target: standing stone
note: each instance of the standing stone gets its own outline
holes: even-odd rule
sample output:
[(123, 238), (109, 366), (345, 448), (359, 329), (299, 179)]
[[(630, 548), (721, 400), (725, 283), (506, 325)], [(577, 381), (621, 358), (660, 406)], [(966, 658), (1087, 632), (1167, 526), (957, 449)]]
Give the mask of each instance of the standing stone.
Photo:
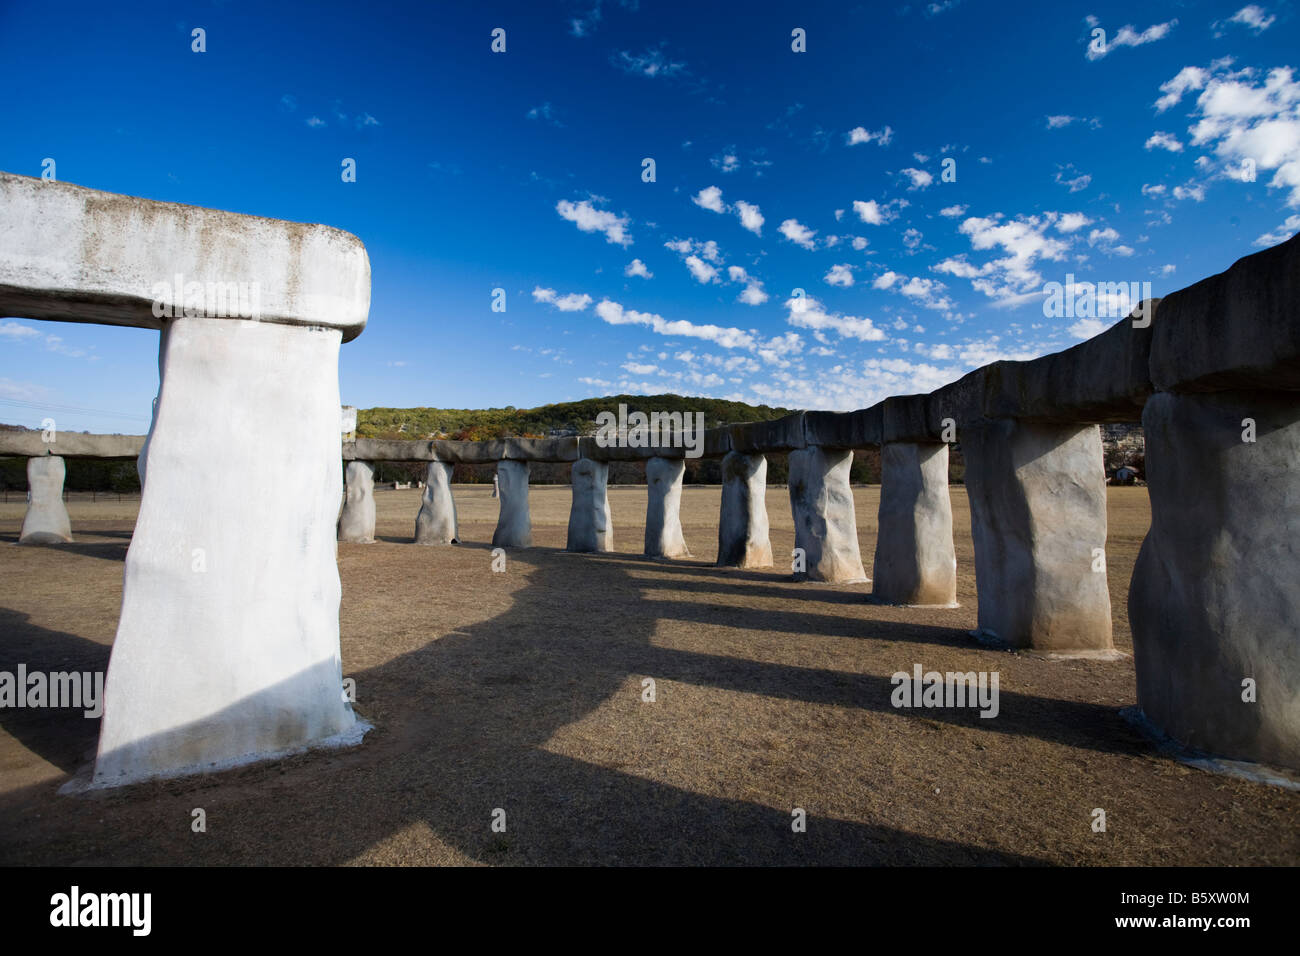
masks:
[[(298, 327), (237, 319), (176, 318), (161, 332), (163, 365), (160, 396), (147, 448), (147, 479), (125, 565), (121, 613), (108, 671), (94, 784), (107, 787), (163, 775), (203, 771), (294, 752), (314, 744), (356, 742), (362, 727), (343, 698), (339, 637), (340, 593), (334, 523), (341, 491), (338, 364), (340, 329)], [(249, 436), (287, 434), (292, 440), (251, 441)]]
[(1099, 427), (1021, 423), (1008, 418), (967, 424), (960, 435), (966, 464), (965, 481), (970, 501), (978, 599), (978, 634), (1016, 646), (1069, 656), (1113, 657), (1111, 611), (1104, 557), (1107, 524), (1105, 476)]
[[(1183, 745), (1224, 758), (1259, 762), (1300, 771), (1300, 456), (1300, 392), (1229, 392), (1212, 394), (1157, 393), (1147, 401), (1142, 420), (1146, 444), (1146, 474), (1153, 520), (1134, 569), (1129, 596), (1139, 706), (1150, 722)], [(1254, 442), (1242, 440), (1251, 418)]]
[(571, 468), (572, 502), (568, 528), (566, 550), (573, 552), (607, 552), (613, 550), (612, 520), (607, 492), (609, 464), (580, 458)]
[(493, 480), (493, 486), (491, 494), (491, 498), (499, 498), (499, 476), (494, 473)]
[(18, 544), (44, 544), (67, 543), (72, 541), (70, 519), (62, 497), (66, 469), (64, 459), (58, 456), (29, 457), (27, 464), (28, 504)]
[(453, 464), (430, 460), (423, 488), (421, 507), (417, 516), (414, 540), (416, 544), (429, 545), (446, 545), (458, 543), (458, 533), (456, 509), (450, 486)]
[(855, 507), (849, 480), (853, 456), (852, 450), (827, 450), (815, 445), (789, 453), (789, 491), (795, 530), (795, 547), (803, 551), (807, 571), (795, 571), (795, 580), (815, 580), (833, 583), (860, 583), (868, 580), (861, 561), (856, 524)]
[(343, 542), (364, 543), (373, 543), (376, 523), (376, 509), (373, 495), (374, 485), (372, 463), (363, 461), (351, 461), (346, 464), (345, 497), (343, 509), (338, 524), (338, 540)]
[(732, 451), (726, 454), (721, 462), (722, 482), (717, 565), (742, 568), (765, 568), (773, 565), (765, 498), (766, 490), (767, 460), (763, 454), (744, 454)]
[(680, 503), (685, 467), (685, 460), (650, 457), (646, 462), (647, 496), (647, 511), (644, 552), (646, 556), (668, 558), (691, 557), (685, 542), (680, 521)]
[(948, 477), (949, 452), (947, 444), (888, 442), (881, 449), (882, 472), (877, 541), (873, 572), (873, 596), (884, 603), (904, 605), (956, 606), (956, 567)]
[(503, 460), (496, 463), (500, 505), (499, 518), (492, 540), (493, 547), (509, 547), (526, 548), (532, 546), (531, 522), (528, 497), (530, 466), (528, 461)]

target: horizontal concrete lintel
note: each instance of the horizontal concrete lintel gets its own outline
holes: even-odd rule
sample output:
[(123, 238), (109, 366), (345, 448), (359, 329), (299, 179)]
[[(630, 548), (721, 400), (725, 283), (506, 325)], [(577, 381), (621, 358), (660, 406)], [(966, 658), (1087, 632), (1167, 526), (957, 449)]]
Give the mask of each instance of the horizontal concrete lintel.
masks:
[[(340, 330), (345, 342), (363, 331), (370, 305), (370, 265), (364, 245), (352, 234), (324, 225), (297, 223), (105, 192), (69, 184), (0, 172), (0, 315), (157, 329), (176, 315), (155, 316), (155, 302), (185, 310), (188, 284), (197, 283), (204, 289), (199, 312), (212, 317), (247, 318), (263, 322)], [(229, 289), (241, 290), (232, 309)]]
[(138, 457), (146, 439), (144, 435), (121, 435), (85, 434), (55, 431), (51, 442), (42, 441), (43, 432), (39, 430), (16, 431), (0, 430), (0, 456), (37, 457), (52, 455), (68, 458), (133, 459)]

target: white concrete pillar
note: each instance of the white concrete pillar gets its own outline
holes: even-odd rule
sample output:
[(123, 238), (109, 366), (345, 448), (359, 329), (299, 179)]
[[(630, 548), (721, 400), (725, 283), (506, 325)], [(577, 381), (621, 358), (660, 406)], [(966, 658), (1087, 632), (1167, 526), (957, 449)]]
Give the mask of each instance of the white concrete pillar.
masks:
[(497, 463), (497, 473), (500, 507), (498, 523), (492, 538), (492, 547), (509, 547), (526, 548), (532, 546), (531, 522), (528, 497), (530, 466), (528, 461), (504, 460)]
[(948, 477), (949, 452), (947, 444), (890, 442), (881, 447), (882, 472), (877, 541), (873, 571), (873, 596), (886, 604), (956, 607), (956, 567)]
[(414, 539), (416, 544), (429, 545), (446, 545), (458, 543), (458, 528), (455, 504), (450, 486), (453, 467), (451, 463), (430, 461), (428, 467), (421, 498), (421, 507), (417, 516)]
[(580, 459), (574, 462), (571, 471), (572, 500), (567, 537), (566, 550), (573, 552), (607, 552), (613, 550), (612, 518), (607, 494), (608, 476), (608, 464), (587, 459)]
[(763, 454), (744, 454), (732, 451), (725, 455), (721, 463), (722, 481), (717, 566), (746, 568), (765, 568), (774, 565), (769, 535), (769, 524), (765, 501), (767, 462)]
[(1033, 424), (1001, 419), (965, 425), (959, 435), (966, 466), (964, 479), (970, 500), (978, 598), (978, 633), (1015, 646), (1069, 656), (1113, 657), (1111, 613), (1104, 554), (1107, 522), (1105, 477), (1099, 427)]
[(43, 544), (66, 543), (72, 541), (69, 515), (62, 497), (66, 471), (64, 459), (59, 456), (48, 455), (28, 458), (27, 473), (28, 487), (27, 508), (18, 544)]
[(646, 556), (671, 558), (691, 556), (685, 542), (680, 521), (680, 503), (685, 467), (684, 460), (653, 457), (646, 461), (647, 495), (647, 510), (644, 552)]
[(1160, 392), (1147, 400), (1142, 420), (1146, 445), (1146, 476), (1153, 520), (1134, 569), (1129, 598), (1139, 705), (1146, 717), (1167, 735), (1189, 747), (1223, 758), (1260, 762), (1300, 772), (1300, 464), (1300, 392), (1176, 394)]
[(233, 319), (177, 318), (161, 333), (162, 375), (160, 398), (147, 449), (147, 480), (125, 566), (121, 615), (107, 673), (106, 702), (94, 775), (94, 785), (111, 786), (155, 776), (199, 772), (290, 753), (312, 746), (357, 742), (362, 729), (342, 695), (338, 619), (340, 596), (334, 521), (340, 496), (338, 355), (341, 331)]
[(852, 450), (837, 451), (812, 446), (789, 452), (789, 491), (795, 528), (796, 549), (802, 550), (805, 570), (795, 570), (795, 580), (814, 580), (835, 583), (860, 583), (868, 580), (861, 561), (856, 524), (855, 508), (849, 477), (853, 457)]
[(374, 498), (373, 464), (365, 461), (349, 461), (346, 466), (344, 506), (338, 522), (338, 541), (373, 544), (376, 524), (376, 510)]

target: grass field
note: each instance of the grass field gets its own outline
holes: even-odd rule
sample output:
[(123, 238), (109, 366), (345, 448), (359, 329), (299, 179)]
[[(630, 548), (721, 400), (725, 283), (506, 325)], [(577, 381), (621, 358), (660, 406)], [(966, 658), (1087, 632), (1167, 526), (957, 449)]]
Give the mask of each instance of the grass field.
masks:
[[(445, 549), (410, 544), (420, 492), (379, 490), (377, 543), (339, 546), (343, 674), (357, 681), (358, 711), (376, 726), (359, 749), (298, 757), (221, 774), (72, 797), (55, 795), (58, 786), (92, 759), (99, 722), (61, 710), (0, 710), (0, 863), (632, 864), (1300, 864), (1300, 793), (1205, 773), (1159, 755), (1118, 714), (1135, 700), (1133, 662), (1056, 661), (979, 646), (966, 635), (977, 620), (969, 512), (963, 488), (953, 488), (960, 608), (937, 611), (869, 604), (869, 585), (794, 584), (786, 572), (714, 569), (719, 488), (689, 487), (682, 496), (683, 525), (694, 559), (666, 562), (641, 558), (646, 490), (629, 485), (611, 488), (616, 554), (563, 554), (569, 488), (539, 485), (530, 492), (536, 548), (509, 552), (506, 573), (492, 573), (489, 543), (498, 507), (487, 486), (456, 486), (463, 544)], [(52, 548), (17, 547), (24, 505), (14, 497), (0, 508), (0, 671), (104, 669), (114, 635), (135, 501), (70, 502), (76, 544)], [(926, 670), (999, 672), (1000, 716), (982, 720), (972, 711), (894, 709), (889, 675), (919, 663)], [(1145, 489), (1110, 489), (1108, 561), (1117, 648), (1132, 652), (1124, 596), (1150, 514)], [(794, 535), (785, 488), (770, 488), (768, 506), (777, 561), (788, 560)], [(855, 490), (862, 555), (869, 572), (875, 544), (878, 487)], [(191, 810), (206, 810), (207, 833), (191, 832)], [(807, 833), (791, 832), (793, 808), (807, 811)], [(1091, 830), (1093, 808), (1106, 810), (1106, 833)], [(495, 808), (506, 810), (506, 833), (489, 828)], [(656, 702), (642, 702), (642, 679), (655, 680)]]

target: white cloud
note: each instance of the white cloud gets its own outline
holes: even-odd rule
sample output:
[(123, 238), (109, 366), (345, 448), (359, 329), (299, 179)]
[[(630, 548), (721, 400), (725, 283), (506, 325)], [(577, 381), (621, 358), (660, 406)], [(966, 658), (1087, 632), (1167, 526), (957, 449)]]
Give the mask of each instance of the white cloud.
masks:
[(753, 334), (736, 328), (720, 327), (712, 324), (700, 325), (684, 320), (668, 320), (657, 314), (625, 309), (621, 304), (605, 298), (595, 306), (595, 312), (605, 322), (612, 325), (639, 325), (648, 327), (658, 334), (666, 336), (676, 336), (706, 340), (725, 348), (739, 348), (752, 349), (756, 344)]
[(630, 373), (636, 375), (648, 375), (657, 373), (660, 370), (658, 366), (651, 364), (643, 364), (632, 362), (626, 362), (620, 367)]
[(1216, 29), (1215, 37), (1221, 37), (1225, 31), (1221, 28), (1229, 24), (1235, 24), (1244, 26), (1257, 35), (1268, 29), (1276, 20), (1275, 16), (1267, 14), (1265, 10), (1257, 5), (1251, 4), (1239, 10), (1231, 17), (1224, 21), (1216, 21), (1214, 25)]
[(313, 115), (305, 120), (305, 124), (312, 128), (320, 128), (324, 127), (328, 124), (318, 117)]
[(608, 242), (626, 247), (631, 245), (632, 241), (625, 231), (630, 223), (629, 217), (620, 217), (609, 211), (595, 209), (587, 199), (576, 203), (561, 199), (556, 206), (556, 211), (565, 219), (574, 223), (582, 232), (602, 232)]
[[(1213, 67), (1219, 72), (1212, 74), (1201, 71), (1202, 85), (1186, 85), (1187, 89), (1203, 87), (1191, 115), (1197, 120), (1190, 130), (1192, 147), (1210, 147), (1222, 165), (1224, 175), (1240, 179), (1244, 168), (1275, 171), (1267, 186), (1287, 192), (1286, 205), (1300, 208), (1300, 82), (1295, 81), (1291, 67), (1273, 68), (1258, 84), (1252, 71), (1227, 72), (1229, 63), (1221, 62)], [(1185, 194), (1199, 201), (1194, 189), (1185, 189)], [(1190, 68), (1185, 68), (1178, 76), (1184, 76)]]
[(851, 146), (861, 144), (867, 144), (874, 142), (881, 146), (887, 146), (893, 137), (893, 130), (887, 124), (883, 129), (872, 132), (860, 126), (849, 131), (846, 138), (847, 145)]
[(1085, 318), (1077, 321), (1068, 328), (1068, 332), (1075, 337), (1082, 340), (1090, 339), (1104, 331), (1109, 327), (1106, 322), (1093, 318)]
[(905, 168), (899, 173), (910, 178), (912, 184), (908, 187), (908, 191), (914, 191), (927, 188), (933, 181), (933, 175), (927, 171), (913, 168)]
[(1111, 227), (1106, 227), (1102, 229), (1094, 229), (1089, 233), (1088, 240), (1089, 246), (1095, 246), (1100, 243), (1107, 245), (1111, 244), (1119, 238), (1118, 232)]
[[(1058, 168), (1055, 174), (1055, 182), (1067, 186), (1070, 193), (1077, 192), (1087, 188), (1091, 181), (1091, 175), (1082, 173), (1070, 164)], [(1072, 173), (1077, 175), (1071, 176)]]
[(592, 297), (586, 294), (570, 293), (558, 298), (556, 290), (538, 286), (531, 292), (535, 301), (550, 304), (559, 310), (564, 312), (583, 311), (592, 301)]
[(721, 201), (721, 188), (714, 186), (703, 188), (691, 201), (702, 208), (718, 213), (725, 213), (727, 206)]
[(874, 279), (872, 285), (874, 289), (889, 289), (897, 281), (904, 278), (891, 270)]
[(1014, 306), (1041, 295), (1042, 276), (1035, 267), (1038, 260), (1061, 260), (1069, 249), (1069, 242), (1046, 236), (1046, 230), (1058, 220), (1054, 213), (1041, 216), (1022, 216), (1009, 221), (999, 212), (990, 217), (970, 217), (958, 229), (969, 237), (974, 250), (981, 251), (999, 247), (1009, 254), (975, 266), (963, 256), (951, 257), (934, 266), (934, 270), (970, 280), (973, 288), (994, 300), (996, 306)]
[(1168, 133), (1161, 131), (1157, 131), (1145, 142), (1144, 148), (1148, 150), (1159, 148), (1167, 150), (1171, 152), (1181, 152), (1184, 148), (1182, 143), (1174, 136)]
[(1052, 129), (1062, 128), (1068, 126), (1078, 118), (1070, 115), (1050, 115), (1046, 117), (1047, 128)]
[(884, 204), (879, 204), (875, 200), (863, 201), (854, 200), (852, 206), (854, 211), (865, 224), (880, 225), (898, 218), (899, 211), (908, 205), (907, 200), (897, 200)]
[(739, 168), (740, 164), (738, 156), (733, 153), (725, 152), (724, 153), (713, 157), (710, 161), (713, 166), (724, 173), (730, 173)]
[(939, 212), (940, 215), (949, 218), (954, 218), (959, 217), (965, 213), (969, 206), (962, 204), (942, 208)]
[[(1176, 18), (1167, 22), (1153, 25), (1139, 32), (1131, 25), (1125, 25), (1112, 37), (1108, 37), (1100, 49), (1092, 41), (1090, 33), (1086, 47), (1086, 58), (1093, 61), (1101, 59), (1118, 48), (1126, 46), (1135, 47), (1160, 40), (1167, 36), (1174, 26), (1179, 22)], [(1095, 27), (1099, 24), (1093, 16), (1090, 20), (1090, 26)]]
[(664, 243), (665, 248), (683, 255), (689, 254), (692, 250), (692, 242), (688, 239), (683, 240), (673, 240)]
[(852, 238), (851, 244), (853, 249), (857, 251), (863, 251), (868, 245), (868, 240), (864, 237), (856, 236)]
[(779, 230), (786, 239), (806, 249), (812, 250), (815, 246), (813, 239), (817, 232), (802, 225), (795, 219), (791, 218), (782, 222)]
[(1177, 104), (1185, 93), (1191, 90), (1198, 90), (1204, 87), (1209, 78), (1209, 73), (1200, 67), (1190, 66), (1184, 68), (1170, 80), (1160, 86), (1160, 90), (1164, 93), (1154, 104), (1157, 112), (1163, 112)]
[(905, 247), (911, 250), (915, 250), (920, 244), (923, 238), (923, 234), (917, 228), (908, 228), (904, 233), (901, 240)]
[(1254, 241), (1254, 245), (1266, 247), (1276, 245), (1288, 239), (1300, 231), (1300, 215), (1294, 215), (1288, 217), (1277, 229), (1262, 235)]
[(1087, 225), (1091, 224), (1092, 220), (1085, 215), (1079, 212), (1063, 214), (1055, 224), (1055, 228), (1062, 233), (1072, 233)]
[(647, 279), (653, 278), (653, 275), (639, 258), (635, 258), (632, 262), (628, 264), (624, 271), (624, 275), (628, 277), (641, 277)]
[(739, 201), (734, 205), (743, 228), (761, 236), (761, 229), (765, 221), (757, 205)]
[(1149, 185), (1145, 183), (1141, 188), (1142, 195), (1150, 197), (1157, 197), (1163, 195), (1168, 188), (1162, 184)]
[(831, 331), (843, 338), (850, 338), (862, 341), (880, 341), (886, 339), (886, 333), (875, 326), (871, 319), (826, 312), (819, 301), (811, 297), (790, 298), (786, 303), (788, 324), (800, 328)]
[(1174, 198), (1178, 200), (1191, 199), (1198, 203), (1204, 200), (1205, 194), (1204, 185), (1190, 185), (1188, 186), (1174, 186), (1173, 193)]
[(685, 257), (685, 263), (694, 278), (703, 285), (715, 280), (718, 270), (695, 255)]
[(1161, 276), (1167, 276), (1172, 275), (1176, 270), (1176, 265), (1172, 264), (1167, 264), (1161, 267)]
[(838, 264), (832, 266), (825, 276), (823, 281), (829, 284), (847, 288), (853, 286), (854, 280), (850, 264)]
[(640, 55), (634, 55), (627, 51), (621, 51), (611, 59), (612, 64), (626, 72), (652, 78), (663, 76), (669, 77), (682, 73), (685, 69), (685, 63), (673, 61), (666, 57), (662, 48), (648, 49)]
[(35, 328), (11, 321), (0, 322), (0, 338), (16, 341), (40, 336), (44, 333)]

